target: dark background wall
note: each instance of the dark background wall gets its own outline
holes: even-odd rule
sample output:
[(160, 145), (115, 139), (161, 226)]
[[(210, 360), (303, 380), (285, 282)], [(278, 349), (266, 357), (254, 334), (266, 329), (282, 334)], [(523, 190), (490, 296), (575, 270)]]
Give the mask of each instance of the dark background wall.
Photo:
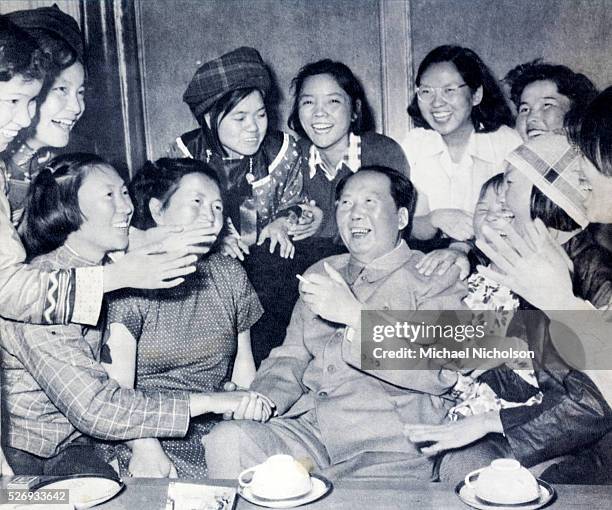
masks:
[(515, 65), (540, 57), (565, 64), (588, 75), (601, 88), (612, 84), (612, 0), (112, 0), (0, 0), (0, 13), (58, 3), (61, 8), (79, 20), (84, 30), (90, 53), (90, 78), (95, 76), (99, 83), (90, 81), (86, 113), (75, 129), (69, 149), (97, 151), (130, 174), (141, 165), (144, 158), (162, 156), (170, 142), (179, 134), (196, 126), (187, 107), (182, 102), (182, 93), (200, 63), (244, 44), (258, 48), (274, 73), (278, 88), (276, 125), (284, 129), (290, 101), (289, 82), (303, 64), (326, 56), (346, 62), (363, 82), (380, 130), (400, 140), (409, 127), (406, 106), (412, 90), (412, 73), (429, 49), (449, 42), (474, 48), (500, 78)]
[[(159, 156), (175, 136), (196, 125), (180, 98), (198, 63), (241, 45), (250, 45), (258, 48), (276, 76), (279, 89), (279, 126), (284, 127), (290, 100), (289, 81), (303, 63), (326, 57), (342, 60), (352, 67), (365, 86), (380, 129), (384, 93), (398, 95), (396, 90), (385, 89), (382, 80), (381, 37), (393, 30), (401, 20), (388, 16), (381, 22), (381, 5), (396, 4), (404, 0), (155, 0), (138, 2), (141, 25), (141, 48), (143, 52), (145, 119), (149, 156)], [(565, 64), (588, 75), (601, 88), (612, 83), (611, 49), (612, 2), (605, 0), (407, 0), (412, 59), (394, 58), (394, 47), (386, 48), (387, 68), (406, 68), (408, 76), (430, 49), (440, 44), (454, 43), (474, 48), (500, 78), (514, 65), (540, 57)], [(389, 117), (405, 116), (406, 93), (402, 97), (387, 98)]]
[(500, 78), (514, 66), (540, 57), (569, 66), (573, 70), (583, 72), (602, 88), (612, 83), (612, 2), (608, 0), (410, 0), (413, 50), (414, 63), (416, 67), (430, 49), (441, 44), (459, 44), (473, 48)]
[(182, 100), (182, 95), (199, 64), (242, 45), (252, 46), (258, 49), (275, 76), (279, 92), (279, 126), (284, 127), (291, 99), (289, 88), (291, 79), (305, 63), (325, 57), (342, 60), (351, 67), (363, 82), (380, 125), (381, 97), (381, 80), (379, 10), (378, 0), (331, 1), (327, 0), (237, 0), (212, 1), (174, 0), (157, 0), (140, 2), (146, 115), (150, 156), (160, 156), (175, 136), (197, 125)]

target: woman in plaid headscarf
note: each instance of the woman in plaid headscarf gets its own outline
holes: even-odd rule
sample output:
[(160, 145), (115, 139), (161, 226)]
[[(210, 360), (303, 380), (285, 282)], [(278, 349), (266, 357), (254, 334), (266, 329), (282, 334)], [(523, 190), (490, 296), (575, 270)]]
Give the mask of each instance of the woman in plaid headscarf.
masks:
[[(224, 201), (229, 218), (227, 233), (224, 237), (221, 249), (225, 254), (242, 260), (266, 312), (252, 330), (253, 352), (257, 364), (266, 357), (273, 346), (281, 344), (298, 294), (294, 259), (294, 240), (307, 238), (316, 232), (322, 221), (322, 211), (312, 203), (303, 204), (301, 160), (295, 139), (287, 133), (269, 130), (265, 102), (271, 87), (270, 75), (258, 51), (248, 47), (241, 47), (203, 64), (196, 72), (183, 97), (201, 127), (178, 137), (170, 150), (170, 156), (202, 159), (215, 169), (224, 189)], [(294, 239), (291, 229), (298, 222), (301, 234)], [(273, 254), (278, 244), (280, 257)]]
[(265, 100), (272, 86), (269, 72), (257, 50), (247, 47), (241, 47), (203, 64), (196, 72), (183, 97), (201, 127), (177, 138), (170, 151), (171, 156), (200, 159), (208, 163), (216, 170), (225, 189), (228, 212), (231, 222), (230, 233), (224, 241), (224, 253), (243, 260), (245, 254), (249, 254), (249, 247), (270, 238), (272, 252), (278, 243), (281, 258), (293, 257), (294, 247), (289, 235), (286, 215), (287, 209), (301, 202), (301, 176), (296, 142), (289, 134), (276, 131), (269, 131)]

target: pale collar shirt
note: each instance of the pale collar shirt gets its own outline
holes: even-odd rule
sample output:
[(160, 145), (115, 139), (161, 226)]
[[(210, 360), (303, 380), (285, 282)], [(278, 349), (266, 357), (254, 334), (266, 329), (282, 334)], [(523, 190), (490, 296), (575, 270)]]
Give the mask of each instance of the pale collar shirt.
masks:
[(361, 137), (349, 132), (349, 145), (342, 158), (336, 166), (333, 173), (330, 172), (325, 164), (319, 151), (313, 143), (310, 148), (308, 161), (309, 171), (309, 175), (311, 179), (316, 175), (317, 169), (321, 171), (329, 181), (333, 181), (344, 164), (354, 173), (361, 167)]
[(411, 179), (419, 194), (416, 215), (422, 215), (434, 210), (446, 208), (461, 209), (472, 213), (478, 200), (482, 184), (495, 175), (504, 171), (504, 158), (523, 142), (517, 132), (503, 125), (497, 131), (490, 133), (480, 133), (472, 132), (461, 160), (456, 163), (452, 161), (448, 148), (441, 135), (433, 130), (418, 128), (409, 132), (403, 144), (411, 169)]

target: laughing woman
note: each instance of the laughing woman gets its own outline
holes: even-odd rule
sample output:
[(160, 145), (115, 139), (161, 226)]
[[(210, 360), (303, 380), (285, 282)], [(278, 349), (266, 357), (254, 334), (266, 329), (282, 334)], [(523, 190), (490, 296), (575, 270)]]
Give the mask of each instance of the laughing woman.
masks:
[(476, 53), (469, 49), (457, 46), (441, 46), (432, 50), (420, 64), (416, 78), (416, 93), (407, 111), (417, 127), (408, 133), (404, 146), (411, 168), (411, 177), (419, 193), (412, 235), (419, 239), (430, 239), (439, 234), (461, 241), (473, 238), (472, 217), (482, 184), (500, 171), (504, 157), (521, 143), (520, 136), (510, 127), (514, 124), (511, 111), (494, 76)]
[[(510, 231), (507, 239), (490, 234), (489, 242), (481, 246), (489, 258), (502, 265), (503, 269), (490, 275), (536, 306), (551, 310), (580, 310), (589, 311), (588, 320), (582, 320), (579, 325), (572, 314), (547, 312), (553, 318), (562, 323), (566, 321), (576, 332), (580, 344), (570, 343), (566, 335), (562, 336), (560, 341), (553, 335), (552, 340), (562, 357), (571, 365), (575, 364), (574, 354), (584, 352), (586, 360), (578, 365), (590, 369), (587, 373), (605, 397), (608, 404), (612, 406), (612, 373), (609, 369), (612, 350), (610, 343), (598, 339), (609, 339), (610, 325), (612, 321), (612, 298), (605, 299), (605, 295), (612, 296), (612, 286), (603, 289), (599, 296), (587, 301), (574, 290), (572, 283), (572, 277), (565, 259), (548, 232), (536, 223), (528, 232), (529, 244), (523, 243), (518, 251), (513, 247), (520, 234)], [(588, 106), (580, 119), (570, 130), (572, 141), (581, 149), (589, 162), (581, 165), (586, 185), (586, 198), (583, 203), (588, 219), (593, 222), (612, 225), (612, 209), (609, 204), (612, 197), (612, 87), (608, 87)], [(559, 483), (612, 483), (612, 433), (608, 433), (603, 440), (592, 447), (579, 452), (577, 456), (550, 468), (545, 473), (551, 481)], [(584, 473), (594, 473), (598, 476), (590, 478)], [(595, 310), (594, 305), (602, 309), (599, 313)]]
[[(81, 473), (115, 475), (113, 471), (95, 451), (88, 436), (114, 441), (130, 439), (173, 436), (182, 437), (187, 429), (190, 417), (212, 412), (223, 413), (237, 411), (240, 404), (259, 400), (255, 394), (240, 392), (236, 395), (189, 394), (184, 392), (141, 392), (128, 388), (120, 388), (99, 363), (99, 356), (102, 345), (100, 330), (76, 325), (32, 325), (0, 319), (0, 340), (2, 371), (2, 393), (5, 431), (3, 449), (13, 470), (19, 474), (60, 476)], [(127, 189), (116, 171), (97, 156), (77, 153), (56, 157), (42, 170), (32, 184), (27, 200), (23, 223), (23, 238), (32, 266), (47, 270), (75, 267), (92, 267), (102, 262), (109, 253), (126, 249), (128, 242), (128, 229), (133, 208)]]
[(51, 61), (50, 72), (55, 79), (46, 81), (38, 98), (38, 111), (30, 128), (23, 131), (8, 149), (8, 156), (5, 160), (10, 178), (10, 192), (9, 197), (14, 222), (18, 222), (23, 210), (23, 205), (30, 183), (35, 177), (42, 166), (51, 158), (53, 150), (68, 146), (71, 130), (84, 113), (84, 82), (85, 78), (84, 59), (84, 49), (81, 33), (75, 20), (55, 6), (51, 7), (13, 12), (6, 17), (31, 35)]
[(592, 82), (583, 74), (575, 72), (565, 66), (536, 60), (531, 62), (520, 65), (509, 71), (504, 80), (510, 87), (510, 96), (517, 109), (516, 129), (524, 141), (549, 133), (557, 132), (566, 126), (574, 123), (597, 94), (597, 90)]
[[(510, 224), (500, 225), (496, 230), (481, 228), (485, 238), (497, 237), (496, 246), (507, 238), (513, 246), (500, 258), (480, 238), (477, 244), (497, 267), (479, 268), (479, 273), (490, 281), (489, 289), (498, 282), (512, 290), (518, 290), (503, 274), (524, 252), (539, 244), (538, 237), (548, 238), (555, 253), (565, 252), (559, 263), (537, 264), (537, 276), (526, 265), (521, 270), (529, 272), (529, 281), (538, 281), (540, 299), (520, 302), (520, 308), (531, 312), (515, 316), (509, 329), (513, 329), (519, 324), (534, 356), (535, 376), (542, 395), (542, 401), (534, 405), (513, 407), (474, 415), (453, 423), (433, 426), (410, 426), (407, 431), (409, 438), (416, 442), (433, 442), (424, 449), (431, 454), (448, 450), (441, 463), (440, 477), (451, 481), (499, 456), (513, 456), (528, 468), (557, 457), (589, 450), (612, 429), (612, 410), (590, 373), (572, 369), (576, 367), (584, 368), (584, 360), (576, 361), (576, 346), (571, 344), (572, 336), (560, 329), (542, 313), (532, 310), (535, 303), (544, 310), (564, 310), (563, 295), (567, 289), (596, 306), (608, 306), (612, 295), (612, 270), (608, 254), (594, 243), (589, 231), (582, 229), (590, 222), (584, 203), (584, 184), (580, 180), (580, 170), (585, 168), (582, 156), (562, 135), (549, 135), (531, 140), (508, 155), (503, 187), (503, 206), (513, 213), (502, 215)], [(491, 370), (480, 376), (501, 397), (515, 399), (527, 385), (504, 370)], [(533, 235), (531, 223), (536, 217), (542, 220), (542, 229), (551, 233)], [(569, 327), (576, 331), (577, 322), (566, 312), (559, 314), (569, 320)], [(596, 470), (582, 473), (583, 480), (598, 474)], [(580, 321), (593, 322), (599, 317), (594, 313)], [(560, 264), (566, 275), (553, 276)], [(570, 280), (567, 266), (568, 260), (574, 267)], [(610, 479), (606, 468), (599, 479)], [(550, 318), (558, 320), (559, 313), (554, 311)], [(574, 355), (563, 360), (568, 351)], [(520, 291), (521, 298), (530, 295)], [(562, 483), (578, 483), (567, 479)], [(511, 275), (524, 279), (526, 275)]]
[[(266, 357), (272, 347), (281, 343), (294, 304), (297, 299), (297, 285), (292, 296), (286, 293), (287, 281), (295, 280), (296, 271), (293, 264), (295, 245), (289, 231), (290, 225), (287, 217), (291, 209), (308, 211), (310, 220), (308, 232), (303, 232), (302, 238), (313, 235), (322, 218), (320, 209), (310, 204), (303, 204), (300, 159), (295, 139), (287, 133), (269, 130), (265, 100), (271, 88), (270, 75), (259, 53), (254, 48), (242, 47), (204, 64), (198, 69), (183, 97), (201, 127), (178, 137), (170, 153), (173, 157), (193, 158), (207, 163), (216, 171), (225, 199), (225, 208), (229, 221), (229, 228), (222, 240), (222, 250), (224, 254), (243, 260), (250, 279), (257, 292), (265, 311), (264, 317), (253, 330), (253, 345), (256, 362)], [(280, 257), (273, 253), (278, 245)]]
[[(0, 91), (0, 153), (2, 153), (19, 131), (29, 125), (35, 98), (40, 91), (45, 73), (42, 56), (34, 41), (30, 37), (4, 18), (0, 18)], [(0, 161), (0, 237), (4, 246), (4, 253), (0, 257), (0, 289), (12, 281), (20, 285), (29, 285), (33, 291), (43, 295), (46, 289), (43, 280), (44, 275), (36, 275), (28, 282), (24, 266), (18, 263), (24, 259), (23, 249), (10, 222), (10, 207), (6, 195), (8, 189), (5, 169)], [(0, 475), (13, 475), (0, 447)], [(0, 315), (4, 315), (10, 301), (0, 300)], [(33, 284), (40, 279), (39, 285)], [(18, 302), (16, 309), (20, 308)]]
[[(361, 166), (380, 165), (395, 169), (405, 175), (409, 175), (408, 164), (400, 146), (392, 139), (374, 132), (374, 121), (362, 85), (348, 66), (341, 62), (325, 59), (303, 66), (292, 82), (294, 102), (287, 124), (301, 137), (299, 144), (303, 158), (302, 169), (304, 181), (304, 195), (316, 202), (323, 212), (323, 223), (310, 242), (310, 251), (313, 256), (311, 263), (343, 251), (335, 221), (335, 186), (342, 178), (358, 170)], [(302, 231), (310, 231), (308, 225), (291, 230), (296, 234), (295, 238), (304, 238)]]
[(348, 66), (341, 62), (325, 59), (309, 63), (302, 67), (292, 82), (294, 99), (287, 125), (301, 137), (298, 143), (301, 155), (301, 172), (303, 179), (303, 196), (309, 203), (318, 205), (315, 215), (318, 221), (293, 226), (288, 232), (296, 243), (295, 264), (289, 278), (283, 282), (283, 297), (279, 305), (286, 311), (276, 316), (270, 331), (278, 346), (282, 341), (294, 306), (298, 298), (298, 282), (294, 275), (303, 272), (318, 260), (347, 251), (340, 239), (335, 219), (335, 189), (338, 182), (363, 166), (378, 165), (389, 167), (409, 176), (408, 164), (400, 146), (392, 139), (374, 132), (374, 121), (362, 85)]

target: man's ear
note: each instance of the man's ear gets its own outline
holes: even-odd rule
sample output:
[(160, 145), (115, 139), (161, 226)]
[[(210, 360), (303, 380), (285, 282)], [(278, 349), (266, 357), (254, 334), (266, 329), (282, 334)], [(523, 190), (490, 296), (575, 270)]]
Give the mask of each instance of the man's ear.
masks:
[(151, 198), (149, 202), (149, 210), (154, 221), (159, 225), (163, 225), (163, 211), (162, 213), (163, 206), (162, 202), (156, 198)]
[(407, 227), (409, 220), (409, 215), (408, 211), (406, 207), (401, 207), (398, 211), (398, 224), (399, 230), (401, 230)]
[(473, 107), (478, 106), (481, 102), (483, 98), (483, 87), (481, 86), (480, 85), (472, 95), (472, 105)]

